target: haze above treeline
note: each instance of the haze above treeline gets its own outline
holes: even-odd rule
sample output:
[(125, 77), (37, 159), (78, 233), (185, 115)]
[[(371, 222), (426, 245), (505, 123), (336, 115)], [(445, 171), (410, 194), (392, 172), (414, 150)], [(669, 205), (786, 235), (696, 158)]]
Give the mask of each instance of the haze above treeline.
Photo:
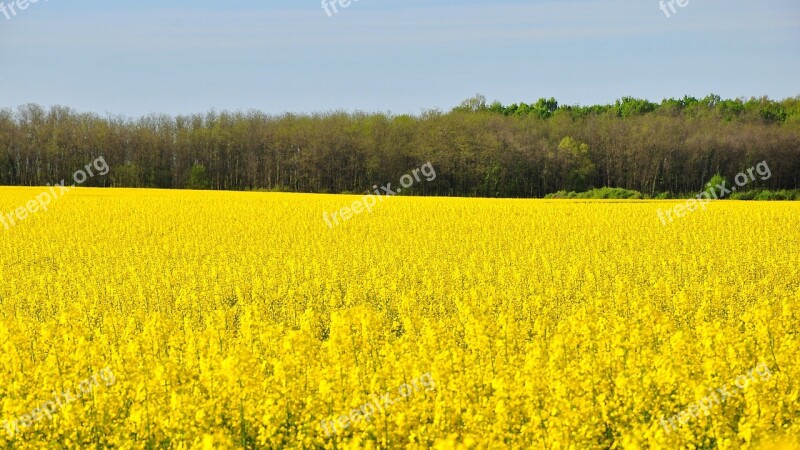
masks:
[(606, 105), (580, 106), (559, 105), (554, 98), (504, 105), (476, 95), (447, 112), (435, 110), (414, 115), (356, 112), (269, 115), (259, 112), (211, 112), (183, 116), (150, 115), (136, 119), (77, 112), (61, 105), (46, 109), (33, 104), (0, 111), (0, 185), (41, 186), (61, 180), (101, 155), (110, 167), (109, 174), (92, 178), (83, 186), (258, 190), (331, 193), (361, 193), (373, 190), (371, 186), (397, 182), (401, 176), (429, 161), (438, 173), (434, 181), (417, 183), (403, 194), (418, 195), (538, 198), (557, 191), (583, 191), (594, 188), (615, 187), (639, 191), (649, 196), (697, 192), (715, 173), (730, 177), (765, 160), (773, 175), (748, 187), (756, 189), (796, 189), (800, 187), (800, 96), (779, 101), (766, 98), (723, 99), (713, 94), (701, 99), (690, 97), (654, 102), (628, 97)]

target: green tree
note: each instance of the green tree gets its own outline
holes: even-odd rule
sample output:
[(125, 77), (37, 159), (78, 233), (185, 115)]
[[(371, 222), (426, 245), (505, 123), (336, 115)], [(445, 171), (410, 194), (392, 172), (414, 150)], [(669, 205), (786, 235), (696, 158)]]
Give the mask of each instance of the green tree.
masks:
[(453, 108), (453, 111), (470, 112), (486, 111), (488, 108), (486, 104), (486, 98), (481, 94), (477, 94), (473, 97), (465, 100), (457, 107)]
[(115, 167), (112, 173), (112, 185), (115, 187), (141, 187), (140, 178), (140, 171), (138, 166), (132, 162), (128, 162), (116, 168)]
[(567, 165), (567, 169), (566, 190), (571, 191), (581, 192), (587, 190), (590, 186), (592, 177), (595, 172), (595, 164), (591, 161), (589, 153), (589, 146), (586, 144), (567, 136), (560, 141), (558, 148), (560, 154), (563, 155)]
[(531, 110), (541, 119), (546, 119), (552, 117), (552, 116), (558, 108), (558, 103), (555, 99), (551, 97), (550, 99), (540, 98), (535, 104), (531, 106)]
[(708, 193), (708, 194), (712, 199), (717, 197), (721, 195), (719, 192), (715, 197), (714, 192), (717, 192), (717, 186), (727, 183), (727, 180), (721, 174), (717, 173), (705, 184), (704, 192)]
[(208, 180), (205, 166), (198, 164), (194, 164), (190, 169), (189, 178), (187, 184), (188, 189), (201, 190), (210, 189), (210, 183)]

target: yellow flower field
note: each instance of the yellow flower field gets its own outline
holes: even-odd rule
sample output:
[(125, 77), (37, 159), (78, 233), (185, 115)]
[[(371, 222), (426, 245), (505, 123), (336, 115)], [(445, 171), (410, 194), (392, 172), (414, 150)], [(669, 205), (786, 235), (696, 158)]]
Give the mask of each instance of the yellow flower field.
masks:
[[(797, 448), (800, 429), (800, 203), (717, 201), (664, 227), (656, 212), (679, 202), (498, 200), (393, 197), (331, 229), (322, 218), (359, 198), (350, 196), (77, 188), (11, 227), (0, 226), (0, 422), (0, 449), (89, 448), (405, 448), (412, 449)], [(47, 188), (0, 188), (0, 214), (9, 214)]]

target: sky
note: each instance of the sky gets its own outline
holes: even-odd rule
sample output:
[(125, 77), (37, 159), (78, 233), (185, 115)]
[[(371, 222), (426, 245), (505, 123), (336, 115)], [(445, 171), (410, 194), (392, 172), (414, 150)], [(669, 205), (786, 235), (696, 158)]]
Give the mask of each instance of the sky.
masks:
[(553, 96), (562, 104), (606, 104), (626, 95), (657, 101), (671, 97), (719, 95), (725, 98), (760, 96), (781, 99), (800, 95), (800, 2), (793, 0), (688, 0), (688, 5), (660, 8), (659, 0), (535, 0), (517, 1), (463, 0), (359, 0), (326, 13), (320, 0), (141, 0), (124, 2), (103, 0), (40, 0), (21, 11), (15, 1), (0, 0), (0, 108), (14, 108), (27, 103), (68, 106), (78, 111), (135, 117), (152, 113), (179, 114), (256, 109), (270, 114), (326, 112), (336, 110), (418, 114), (429, 109), (447, 110), (478, 93), (506, 104)]

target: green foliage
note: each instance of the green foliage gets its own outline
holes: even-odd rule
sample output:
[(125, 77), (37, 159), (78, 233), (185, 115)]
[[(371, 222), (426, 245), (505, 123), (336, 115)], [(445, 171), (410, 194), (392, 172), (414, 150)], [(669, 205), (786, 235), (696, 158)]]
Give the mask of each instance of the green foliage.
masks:
[(187, 189), (201, 190), (210, 189), (210, 183), (208, 179), (205, 166), (201, 164), (194, 164), (191, 168), (189, 174), (189, 178), (187, 182)]
[(540, 119), (546, 119), (552, 117), (555, 112), (558, 108), (558, 103), (555, 99), (551, 97), (550, 99), (541, 98), (531, 107), (532, 112), (536, 114)]
[(516, 116), (520, 117), (533, 116), (537, 117), (542, 120), (551, 118), (559, 108), (559, 105), (555, 98), (540, 98), (535, 104), (529, 104), (522, 102), (518, 104), (514, 103), (506, 107), (496, 100), (488, 107), (485, 106), (485, 98), (480, 94), (475, 97), (465, 100), (457, 107), (453, 110), (462, 112), (469, 111), (487, 111), (508, 116)]
[(716, 197), (712, 192), (718, 192), (717, 186), (727, 182), (725, 177), (718, 173), (717, 173), (705, 184), (704, 188), (704, 192), (707, 192), (712, 199)]
[(577, 193), (573, 191), (568, 192), (563, 190), (548, 194), (543, 198), (548, 199), (572, 199), (576, 198)]
[(800, 98), (791, 98), (778, 102), (765, 97), (746, 99), (722, 99), (719, 95), (710, 94), (702, 99), (689, 96), (678, 98), (663, 99), (660, 103), (654, 103), (647, 100), (627, 96), (619, 99), (610, 105), (591, 105), (587, 106), (567, 105), (560, 106), (554, 98), (546, 99), (541, 97), (535, 104), (516, 103), (506, 106), (495, 100), (488, 108), (485, 103), (485, 98), (481, 95), (465, 100), (453, 111), (468, 111), (472, 112), (485, 111), (498, 114), (521, 117), (534, 116), (543, 120), (552, 118), (557, 110), (564, 110), (574, 119), (601, 115), (611, 112), (619, 118), (639, 117), (652, 113), (667, 115), (676, 115), (692, 118), (712, 115), (727, 121), (742, 120), (770, 123), (780, 123), (800, 121)]
[[(729, 178), (752, 167), (757, 160), (774, 164), (772, 176), (747, 187), (776, 191), (800, 188), (800, 154), (796, 144), (800, 129), (800, 97), (777, 101), (766, 98), (729, 100), (713, 94), (701, 99), (690, 97), (663, 100), (659, 104), (628, 97), (609, 105), (561, 105), (553, 98), (505, 106), (477, 94), (449, 113), (431, 109), (418, 115), (354, 112), (269, 115), (259, 112), (213, 112), (181, 116), (151, 115), (134, 119), (101, 117), (55, 106), (49, 109), (27, 104), (16, 111), (0, 108), (0, 185), (40, 186), (70, 177), (75, 170), (102, 155), (110, 168), (109, 174), (92, 177), (86, 185), (97, 186), (291, 191), (296, 192), (364, 193), (391, 182), (395, 188), (400, 177), (430, 161), (436, 170), (436, 180), (418, 182), (402, 194), (424, 195), (539, 198), (554, 192), (575, 197), (597, 186), (615, 186), (662, 198), (685, 194), (688, 199), (708, 181), (709, 166)], [(785, 198), (787, 193), (736, 193), (744, 197)]]
[(603, 187), (603, 188), (594, 189), (584, 192), (577, 193), (573, 191), (569, 192), (565, 191), (561, 191), (545, 196), (546, 199), (640, 199), (644, 198), (641, 192), (637, 191), (620, 188)]
[(287, 193), (296, 192), (290, 187), (285, 185), (279, 184), (277, 184), (266, 190), (268, 192), (280, 192)]
[(590, 157), (589, 152), (589, 146), (586, 144), (567, 136), (560, 141), (558, 148), (560, 154), (564, 156), (568, 168), (567, 179), (567, 189), (574, 191), (582, 191), (586, 190), (595, 171), (595, 166)]
[(455, 112), (470, 112), (487, 111), (488, 109), (486, 105), (486, 98), (480, 94), (476, 94), (475, 96), (465, 100), (458, 106), (452, 109)]
[(615, 107), (617, 115), (620, 117), (640, 116), (650, 112), (655, 111), (658, 105), (642, 99), (638, 99), (631, 97), (624, 97), (621, 99), (616, 101)]
[(729, 199), (736, 200), (745, 200), (768, 201), (777, 201), (800, 200), (800, 190), (796, 189), (794, 190), (777, 190), (755, 189), (754, 190), (734, 192)]
[(116, 187), (141, 187), (140, 174), (140, 169), (134, 162), (128, 162), (115, 168), (115, 170), (111, 173), (112, 185)]

